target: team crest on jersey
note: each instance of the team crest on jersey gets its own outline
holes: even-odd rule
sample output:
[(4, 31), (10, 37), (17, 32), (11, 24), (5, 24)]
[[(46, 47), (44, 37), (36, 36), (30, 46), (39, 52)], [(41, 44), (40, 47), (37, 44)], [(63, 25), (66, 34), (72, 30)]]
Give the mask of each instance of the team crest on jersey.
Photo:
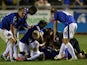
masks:
[(16, 15), (13, 19), (14, 26), (15, 25), (17, 25), (17, 19)]
[(13, 24), (17, 19), (16, 15), (13, 19)]

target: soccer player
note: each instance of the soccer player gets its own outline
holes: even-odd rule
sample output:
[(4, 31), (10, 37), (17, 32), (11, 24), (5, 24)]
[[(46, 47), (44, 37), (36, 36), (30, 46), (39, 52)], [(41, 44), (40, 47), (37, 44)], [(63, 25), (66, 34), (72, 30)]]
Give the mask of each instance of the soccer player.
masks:
[(39, 51), (39, 48), (40, 44), (38, 40), (43, 37), (40, 36), (42, 36), (41, 32), (36, 30), (35, 29), (32, 33), (32, 35), (33, 41), (29, 44), (30, 50), (30, 57), (26, 59), (30, 61), (31, 60), (35, 60), (41, 58), (43, 61), (45, 58), (44, 53)]
[(22, 59), (22, 56), (26, 55), (25, 50), (27, 49), (25, 49), (27, 44), (28, 46), (29, 44), (29, 42), (30, 44), (33, 39), (32, 36), (32, 32), (35, 30), (37, 30), (41, 32), (42, 34), (44, 33), (40, 30), (43, 29), (47, 24), (48, 23), (44, 20), (40, 20), (40, 22), (32, 28), (28, 30), (22, 38), (19, 43), (20, 55)]
[[(4, 34), (2, 34), (0, 37), (2, 37), (2, 35), (6, 38), (7, 41), (6, 42), (7, 42), (7, 47), (4, 53), (3, 52), (2, 59), (4, 57), (7, 56), (8, 51), (10, 55), (10, 61), (13, 61), (13, 48), (15, 48), (16, 42), (18, 40), (16, 39), (17, 37), (16, 37), (17, 35), (16, 34), (17, 34), (17, 31), (21, 26), (28, 27), (27, 23), (25, 21), (26, 20), (26, 13), (28, 13), (32, 15), (36, 13), (37, 10), (36, 7), (33, 6), (29, 8), (29, 11), (26, 12), (25, 8), (20, 8), (18, 9), (18, 12), (15, 12), (15, 13), (11, 13), (12, 14), (7, 15), (2, 19), (2, 21), (0, 22), (0, 31), (5, 33)], [(16, 51), (14, 52), (14, 55)], [(16, 56), (16, 57), (18, 57)], [(17, 55), (17, 54), (16, 54)]]
[(55, 38), (57, 29), (57, 21), (59, 21), (65, 25), (65, 27), (63, 33), (63, 39), (62, 43), (59, 54), (53, 58), (57, 59), (61, 59), (62, 57), (62, 53), (66, 50), (64, 49), (68, 49), (68, 50), (72, 57), (72, 60), (76, 60), (78, 58), (76, 56), (73, 48), (69, 41), (69, 39), (73, 38), (74, 35), (77, 28), (77, 25), (74, 19), (70, 13), (63, 11), (58, 11), (53, 9), (52, 11), (51, 9), (51, 13), (55, 16), (54, 17), (52, 21), (54, 24), (54, 40), (55, 42)]

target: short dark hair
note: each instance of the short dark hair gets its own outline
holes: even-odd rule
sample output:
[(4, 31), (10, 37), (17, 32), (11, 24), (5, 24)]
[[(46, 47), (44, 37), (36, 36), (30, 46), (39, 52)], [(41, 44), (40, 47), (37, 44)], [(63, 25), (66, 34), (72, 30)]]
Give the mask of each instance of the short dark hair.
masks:
[(55, 13), (57, 10), (58, 9), (52, 8), (51, 11), (51, 13)]
[(43, 25), (47, 25), (47, 22), (44, 20), (40, 20), (38, 24), (38, 25), (42, 24)]
[(32, 15), (36, 13), (37, 11), (37, 7), (33, 5), (34, 6), (32, 6), (28, 9), (31, 10), (33, 12)]
[(47, 24), (48, 23), (44, 20), (40, 20), (38, 24), (38, 26), (41, 28), (39, 29), (43, 29)]
[(24, 10), (26, 8), (22, 7), (17, 10), (19, 11)]

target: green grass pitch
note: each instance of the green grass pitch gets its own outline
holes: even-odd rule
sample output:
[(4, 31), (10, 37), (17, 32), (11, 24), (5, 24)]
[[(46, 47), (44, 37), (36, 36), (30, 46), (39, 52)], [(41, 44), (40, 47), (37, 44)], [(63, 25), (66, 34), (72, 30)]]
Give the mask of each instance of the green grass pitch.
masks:
[[(9, 62), (3, 61), (0, 57), (0, 65), (87, 65), (87, 59), (80, 59), (76, 61), (68, 61), (64, 60), (58, 61), (49, 60), (43, 61), (29, 61), (25, 62), (27, 61), (14, 62)], [(79, 42), (81, 49), (84, 49), (87, 53), (87, 35), (75, 35), (75, 36)], [(6, 45), (6, 43), (2, 40), (0, 38), (0, 54), (2, 54), (5, 49)]]

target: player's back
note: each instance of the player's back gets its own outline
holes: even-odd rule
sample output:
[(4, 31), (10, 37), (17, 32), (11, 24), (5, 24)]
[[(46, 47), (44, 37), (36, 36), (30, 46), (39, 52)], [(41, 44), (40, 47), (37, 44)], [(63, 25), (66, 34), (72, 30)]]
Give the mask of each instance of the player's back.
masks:
[(10, 24), (14, 24), (12, 23), (16, 20), (15, 16), (17, 16), (17, 13), (12, 13), (8, 15), (7, 15), (2, 19), (1, 24), (2, 25), (1, 28), (4, 29), (10, 30)]
[(32, 33), (34, 30), (38, 30), (39, 31), (38, 27), (39, 29), (39, 26), (35, 25), (35, 26), (27, 31), (24, 35), (20, 41), (24, 43), (28, 43), (29, 39), (34, 39), (32, 37)]
[(71, 14), (67, 12), (63, 11), (57, 11), (56, 13), (55, 11), (54, 18), (56, 20), (58, 20), (65, 25), (65, 26), (70, 24), (71, 23), (75, 22), (75, 21)]

